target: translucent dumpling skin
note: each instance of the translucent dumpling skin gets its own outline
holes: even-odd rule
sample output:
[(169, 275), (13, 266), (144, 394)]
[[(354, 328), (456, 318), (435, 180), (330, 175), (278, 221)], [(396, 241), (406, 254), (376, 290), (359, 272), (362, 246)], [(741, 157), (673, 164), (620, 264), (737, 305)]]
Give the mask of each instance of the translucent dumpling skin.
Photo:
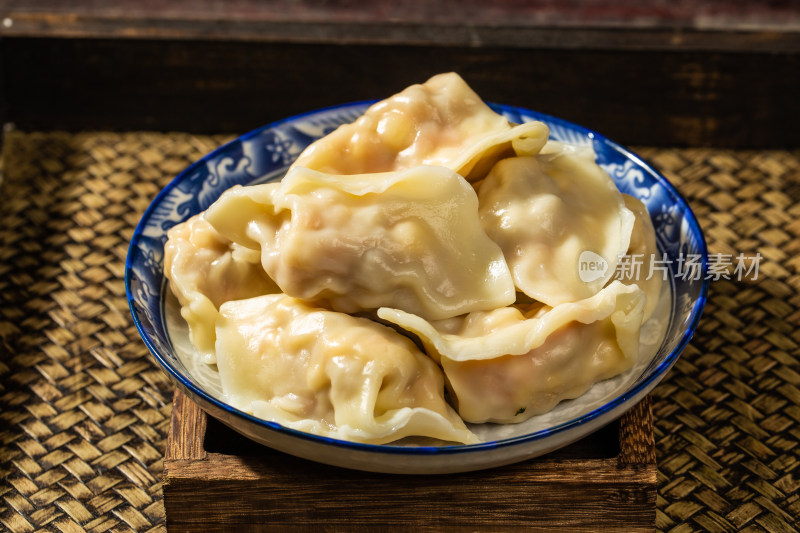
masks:
[(225, 193), (207, 212), (207, 218), (218, 231), (239, 244), (261, 250), (263, 268), (287, 295), (349, 313), (373, 310), (383, 306), (398, 308), (433, 320), (451, 317), (476, 310), (486, 310), (507, 305), (515, 300), (515, 288), (501, 250), (480, 227), (476, 193), (461, 176), (444, 167), (416, 167), (407, 171), (342, 178), (303, 168), (292, 169), (280, 183), (233, 189)]
[(226, 301), (279, 292), (278, 288), (261, 267), (258, 253), (235, 244), (221, 235), (199, 214), (169, 230), (164, 253), (165, 276), (170, 282), (169, 286), (181, 305), (181, 314), (188, 324), (192, 343), (202, 353), (206, 363), (213, 363), (215, 359), (214, 351), (215, 337), (214, 328), (219, 306)]
[(387, 327), (367, 319), (313, 307), (285, 295), (271, 295), (222, 304), (217, 325), (218, 364), (223, 390), (229, 402), (239, 409), (295, 429), (352, 441), (380, 444), (411, 436), (429, 437), (451, 442), (470, 443), (477, 440), (444, 399), (443, 376), (435, 363), (419, 351), (410, 340)]
[(311, 145), (300, 155), (293, 166), (309, 168), (332, 174), (348, 175), (396, 171), (422, 165), (440, 165), (454, 170), (472, 181), (481, 177), (495, 161), (504, 156), (513, 155), (512, 144), (530, 153), (538, 152), (547, 139), (548, 129), (542, 122), (536, 122), (515, 126), (489, 108), (461, 77), (452, 72), (434, 76), (423, 84), (412, 85), (401, 92), (372, 106), (353, 123), (344, 125)]
[[(503, 250), (517, 287), (528, 296), (552, 306), (589, 297), (598, 292), (613, 275), (620, 256), (628, 250), (634, 215), (626, 208), (621, 195), (611, 179), (595, 162), (593, 151), (587, 147), (577, 148), (552, 141), (538, 155), (531, 157), (512, 157), (499, 162), (480, 185), (479, 194), (481, 221), (487, 233)], [(592, 272), (582, 272), (581, 267), (586, 255), (606, 267), (595, 276)]]
[(550, 410), (563, 400), (577, 397), (586, 392), (594, 383), (617, 375), (631, 368), (637, 357), (645, 297), (641, 288), (616, 281), (589, 299), (538, 309), (534, 316), (528, 317), (514, 307), (485, 312), (478, 312), (446, 321), (430, 323), (400, 310), (379, 309), (378, 316), (418, 335), (429, 354), (440, 362), (459, 413), (466, 422), (518, 422)]
[(653, 314), (657, 305), (666, 274), (658, 268), (667, 268), (660, 264), (662, 258), (658, 250), (655, 232), (652, 221), (645, 205), (635, 197), (623, 193), (623, 197), (626, 207), (635, 215), (635, 221), (631, 235), (629, 248), (626, 255), (627, 267), (615, 273), (614, 279), (620, 280), (624, 283), (635, 284), (644, 291), (647, 299), (644, 311), (644, 320), (648, 320)]
[[(642, 323), (655, 313), (643, 336), (643, 353), (659, 335), (650, 325), (660, 321), (661, 270), (649, 277), (657, 249), (656, 235), (644, 204), (620, 193), (611, 177), (596, 163), (593, 148), (548, 140), (549, 128), (540, 121), (514, 125), (484, 101), (453, 72), (437, 75), (370, 106), (361, 117), (307, 146), (279, 182), (229, 188), (206, 212), (170, 229), (164, 252), (165, 275), (187, 321), (192, 342), (203, 362), (216, 363), (225, 400), (237, 409), (296, 430), (356, 442), (381, 444), (419, 437), (454, 443), (477, 442), (465, 423), (516, 423), (553, 409), (559, 402), (580, 396), (598, 382), (626, 372), (637, 362)], [(640, 276), (624, 277), (621, 261), (642, 260)], [(616, 380), (592, 391), (599, 397), (619, 385)]]

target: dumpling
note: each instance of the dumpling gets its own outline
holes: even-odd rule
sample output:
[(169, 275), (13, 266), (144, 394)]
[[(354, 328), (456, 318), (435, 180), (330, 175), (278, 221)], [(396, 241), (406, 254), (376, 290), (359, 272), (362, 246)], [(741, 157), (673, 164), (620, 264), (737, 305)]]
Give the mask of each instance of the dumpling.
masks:
[(502, 248), (516, 285), (526, 295), (552, 306), (589, 297), (597, 293), (612, 277), (620, 256), (627, 252), (635, 216), (625, 206), (621, 195), (612, 180), (595, 162), (593, 149), (586, 147), (576, 147), (552, 141), (536, 157), (513, 157), (498, 162), (483, 182), (478, 190), (481, 222), (488, 235)]
[(164, 271), (170, 287), (181, 306), (181, 314), (188, 324), (191, 342), (202, 356), (205, 362), (211, 364), (215, 363), (215, 324), (219, 306), (226, 301), (280, 292), (280, 290), (264, 271), (260, 264), (260, 257), (258, 253), (234, 243), (220, 235), (201, 215), (197, 215), (173, 227), (168, 232), (168, 238), (164, 248)]
[(501, 250), (486, 234), (480, 226), (476, 193), (460, 175), (443, 167), (416, 167), (402, 172), (340, 177), (298, 167), (290, 171), (281, 182), (229, 190), (207, 210), (206, 217), (219, 232), (232, 240), (250, 248), (261, 249), (262, 266), (287, 295), (347, 313), (374, 310), (383, 306), (399, 308), (435, 321), (477, 310), (485, 310), (508, 305), (515, 300), (515, 288)]
[(443, 376), (435, 363), (427, 357), (408, 339), (390, 328), (367, 319), (313, 307), (285, 295), (267, 295), (246, 300), (232, 301), (222, 305), (217, 326), (218, 366), (224, 395), (231, 405), (260, 418), (277, 422), (287, 427), (324, 436), (365, 443), (382, 444), (411, 436), (428, 437), (452, 442), (473, 443), (478, 441), (450, 406), (445, 402)]
[(664, 280), (665, 272), (658, 270), (659, 264), (655, 261), (661, 261), (662, 257), (658, 252), (655, 232), (652, 221), (645, 205), (635, 197), (623, 193), (623, 197), (626, 207), (635, 215), (635, 221), (631, 235), (629, 247), (626, 256), (623, 260), (627, 262), (625, 268), (616, 270), (614, 278), (625, 283), (634, 283), (644, 290), (647, 299), (644, 311), (644, 320), (648, 320), (653, 314), (658, 302)]
[(373, 105), (355, 122), (343, 126), (307, 147), (292, 167), (304, 167), (332, 174), (348, 175), (395, 171), (422, 165), (441, 165), (452, 169), (472, 181), (483, 176), (495, 161), (502, 157), (514, 154), (513, 147), (527, 154), (536, 154), (546, 142), (549, 131), (546, 125), (540, 122), (533, 122), (515, 126), (502, 116), (492, 111), (457, 73), (447, 73), (434, 76), (425, 83), (413, 85), (393, 96)]
[(515, 307), (472, 313), (466, 316), (432, 323), (405, 312), (389, 309), (380, 309), (377, 316), (419, 336), (429, 355), (440, 362), (459, 413), (466, 422), (518, 422), (550, 410), (560, 401), (581, 396), (596, 382), (615, 376), (631, 368), (637, 358), (644, 303), (644, 292), (636, 286), (615, 281), (595, 295), (585, 300), (532, 310), (527, 316)]

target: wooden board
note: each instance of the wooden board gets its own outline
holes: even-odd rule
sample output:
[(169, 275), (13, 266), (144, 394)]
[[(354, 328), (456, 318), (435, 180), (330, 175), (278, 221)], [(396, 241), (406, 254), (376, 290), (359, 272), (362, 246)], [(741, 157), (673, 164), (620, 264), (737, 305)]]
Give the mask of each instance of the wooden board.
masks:
[(267, 123), (318, 108), (357, 100), (383, 98), (442, 71), (459, 71), (484, 99), (526, 107), (582, 124), (626, 145), (794, 148), (800, 141), (793, 114), (800, 88), (800, 11), (786, 2), (748, 3), (726, 0), (643, 2), (636, 0), (551, 1), (485, 0), (326, 2), (311, 0), (175, 0), (168, 2), (69, 0), (0, 0), (0, 122), (11, 122), (21, 129), (105, 129), (243, 133)]
[(574, 531), (653, 531), (655, 522), (656, 469), (651, 406), (649, 396), (614, 423), (572, 445), (547, 456), (499, 468), (459, 474), (423, 476), (377, 474), (337, 468), (300, 459), (255, 444), (210, 417), (183, 394), (176, 391), (164, 465), (164, 500), (169, 531), (241, 531), (284, 530), (290, 526), (295, 530), (369, 530), (460, 531), (471, 529), (548, 531), (559, 525)]
[(106, 129), (243, 133), (294, 114), (353, 101), (383, 98), (439, 72), (458, 71), (485, 100), (526, 107), (583, 125), (625, 145), (745, 147), (794, 147), (800, 145), (800, 133), (794, 120), (800, 86), (800, 54), (688, 52), (484, 47), (343, 45), (249, 42), (7, 38), (0, 40), (0, 73), (7, 120), (21, 129)]
[(100, 2), (89, 0), (5, 0), (0, 3), (0, 37), (39, 37), (219, 40), (308, 43), (373, 44), (586, 49), (778, 51), (798, 51), (800, 47), (800, 11), (788, 2), (743, 2), (735, 0), (672, 0), (668, 2), (643, 2), (639, 0), (542, 0), (534, 1), (504, 0), (449, 0), (359, 1), (273, 0), (267, 2), (256, 0), (173, 0), (166, 2), (131, 0)]

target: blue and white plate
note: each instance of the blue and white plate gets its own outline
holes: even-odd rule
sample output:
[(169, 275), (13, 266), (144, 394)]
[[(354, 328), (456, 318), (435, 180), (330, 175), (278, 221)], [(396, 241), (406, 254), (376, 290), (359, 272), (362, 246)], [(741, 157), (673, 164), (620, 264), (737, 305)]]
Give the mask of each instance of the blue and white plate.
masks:
[[(187, 331), (163, 276), (163, 249), (168, 228), (207, 208), (229, 187), (280, 179), (289, 165), (308, 144), (360, 116), (370, 103), (365, 102), (324, 109), (281, 121), (250, 132), (207, 155), (180, 174), (154, 199), (135, 231), (126, 263), (126, 290), (135, 325), (156, 360), (181, 389), (211, 415), (242, 434), (269, 447), (312, 460), (348, 468), (391, 473), (442, 473), (474, 470), (512, 463), (541, 455), (571, 443), (609, 423), (638, 402), (663, 378), (691, 338), (705, 303), (708, 282), (706, 278), (707, 251), (702, 232), (687, 203), (665, 178), (627, 149), (587, 129), (550, 116), (515, 107), (500, 105), (491, 106), (515, 123), (539, 120), (549, 125), (552, 139), (594, 147), (598, 163), (612, 176), (621, 191), (641, 199), (647, 207), (655, 226), (660, 251), (666, 253), (670, 274), (656, 314), (645, 327), (639, 360), (633, 369), (620, 376), (597, 384), (580, 398), (560, 403), (553, 411), (514, 425), (479, 424), (469, 426), (485, 442), (471, 445), (424, 446), (414, 445), (365, 445), (311, 435), (255, 418), (228, 405), (222, 398), (216, 372), (192, 357)], [(685, 268), (688, 260), (695, 269)]]

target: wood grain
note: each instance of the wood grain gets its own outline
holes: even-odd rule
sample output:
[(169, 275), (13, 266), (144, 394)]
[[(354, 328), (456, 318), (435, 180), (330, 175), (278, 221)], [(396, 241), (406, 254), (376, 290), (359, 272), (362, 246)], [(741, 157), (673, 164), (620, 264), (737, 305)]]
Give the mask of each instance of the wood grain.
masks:
[(15, 37), (69, 37), (214, 40), (311, 43), (433, 45), (484, 47), (644, 49), (661, 50), (800, 51), (800, 13), (787, 2), (747, 3), (725, 0), (655, 2), (598, 0), (587, 1), (447, 0), (432, 2), (421, 0), (360, 2), (352, 0), (325, 2), (310, 0), (237, 0), (222, 2), (211, 0), (175, 0), (168, 2), (123, 0), (111, 3), (82, 0), (6, 0), (0, 8), (0, 35)]
[[(169, 531), (223, 531), (232, 527), (242, 531), (296, 529), (370, 530), (375, 529), (438, 531), (473, 529), (511, 530), (522, 527), (534, 531), (546, 531), (560, 525), (574, 531), (616, 530), (621, 531), (652, 531), (655, 518), (655, 459), (649, 397), (622, 418), (618, 430), (599, 434), (604, 438), (628, 438), (631, 443), (619, 443), (615, 456), (597, 457), (580, 446), (568, 448), (565, 452), (499, 468), (459, 474), (424, 476), (388, 475), (355, 471), (315, 463), (251, 444), (217, 422), (204, 424), (205, 414), (178, 391), (173, 408), (182, 412), (173, 418), (164, 466), (164, 496)], [(215, 446), (228, 451), (224, 453), (206, 450), (204, 458), (188, 458), (208, 438), (198, 429), (213, 427)]]
[(197, 440), (197, 435), (205, 435), (207, 426), (207, 417), (200, 408), (183, 394), (174, 394), (170, 426), (179, 430), (172, 431), (168, 434), (165, 455), (176, 460), (187, 460), (204, 459), (206, 455), (202, 440)]
[(800, 12), (792, 2), (749, 3), (732, 0), (686, 0), (643, 2), (636, 0), (497, 0), (387, 1), (251, 0), (98, 1), (88, 0), (6, 0), (0, 3), (0, 118), (24, 130), (45, 129), (177, 130), (198, 133), (241, 133), (297, 113), (356, 100), (382, 98), (439, 72), (457, 70), (488, 100), (527, 107), (585, 125), (623, 144), (662, 146), (713, 146), (719, 148), (793, 148), (800, 143), (793, 112), (800, 89)]
[(618, 458), (620, 464), (652, 464), (656, 462), (654, 437), (652, 432), (653, 422), (652, 408), (650, 400), (638, 403), (625, 414), (620, 424), (619, 431), (620, 452)]
[(457, 70), (484, 99), (530, 108), (586, 126), (623, 144), (648, 145), (739, 147), (790, 147), (800, 145), (800, 134), (791, 112), (800, 93), (800, 54), (726, 54), (450, 47), (362, 46), (260, 43), (69, 39), (2, 39), (0, 45), (4, 71), (3, 90), (7, 103), (7, 119), (21, 129), (132, 129), (243, 133), (267, 123), (317, 108), (366, 99), (383, 98), (439, 72)]

